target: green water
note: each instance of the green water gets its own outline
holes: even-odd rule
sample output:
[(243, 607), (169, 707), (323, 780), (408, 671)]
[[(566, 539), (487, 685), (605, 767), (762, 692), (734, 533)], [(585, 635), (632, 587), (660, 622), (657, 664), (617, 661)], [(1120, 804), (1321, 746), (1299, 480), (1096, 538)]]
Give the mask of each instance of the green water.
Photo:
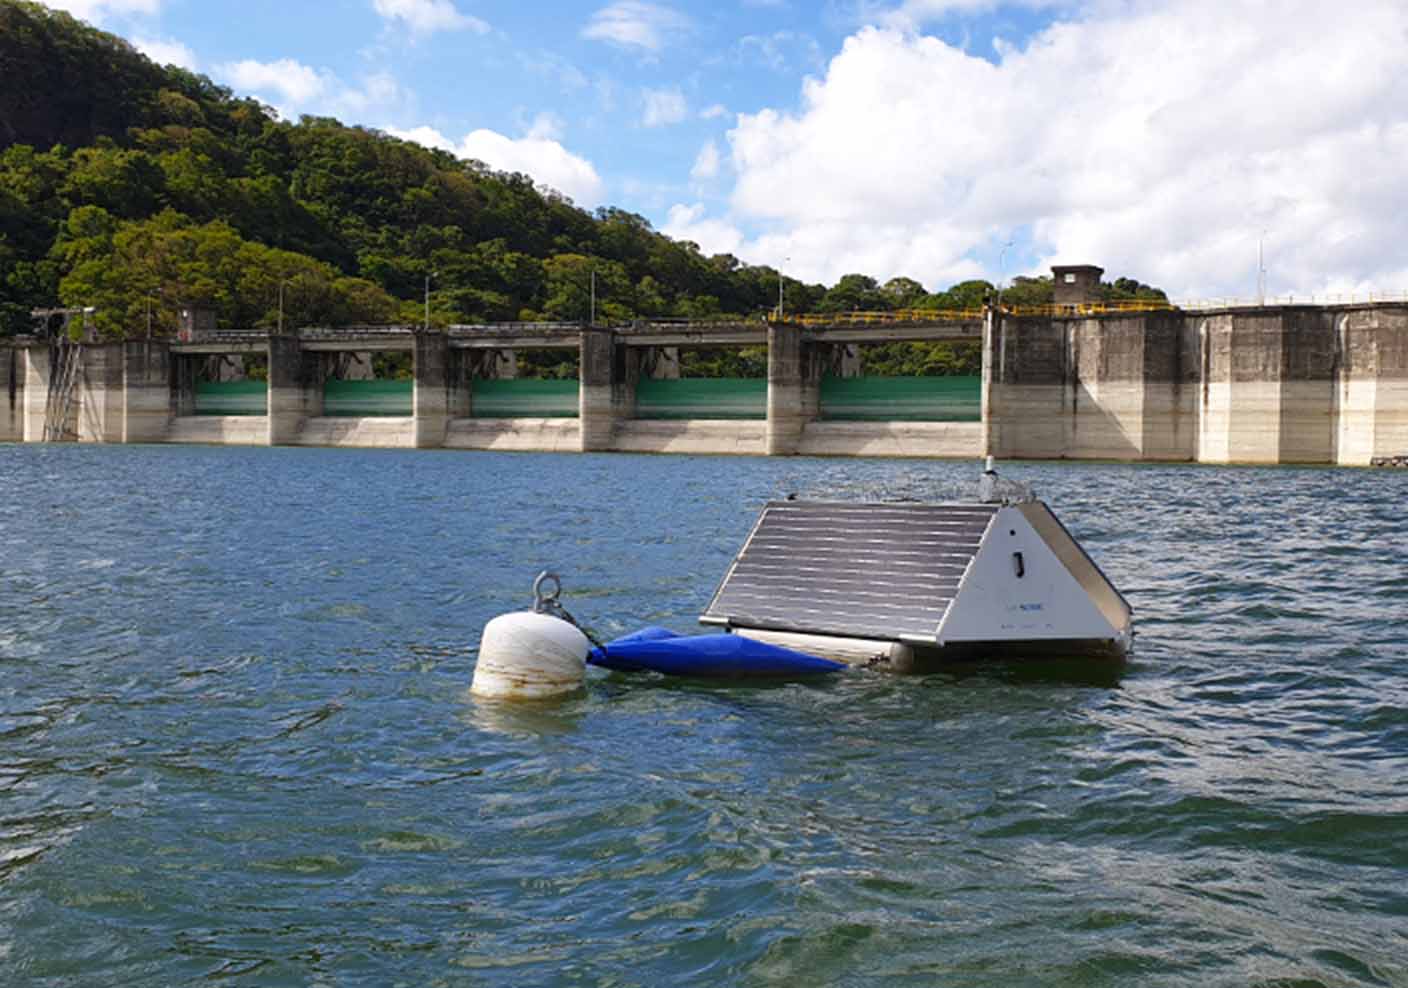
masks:
[(568, 608), (608, 638), (654, 623), (689, 632), (769, 498), (954, 500), (972, 491), (978, 464), (809, 459), (0, 444), (0, 534), (0, 985), (10, 988), (145, 986), (970, 986), (1402, 986), (1408, 983), (1408, 472), (1045, 464), (1007, 464), (1006, 474), (1033, 483), (1134, 606), (1135, 653), (1126, 667), (987, 663), (914, 679), (860, 670), (819, 682), (746, 685), (593, 672), (583, 693), (558, 703), (506, 707), (469, 696), (480, 631), (492, 616), (527, 606), (532, 576), (550, 566), (562, 573)]

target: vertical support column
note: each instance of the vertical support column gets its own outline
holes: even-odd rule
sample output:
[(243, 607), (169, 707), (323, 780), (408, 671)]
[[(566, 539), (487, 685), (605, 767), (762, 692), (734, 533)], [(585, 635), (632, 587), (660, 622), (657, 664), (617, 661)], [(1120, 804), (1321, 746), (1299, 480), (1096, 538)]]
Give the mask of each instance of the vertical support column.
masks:
[(82, 363), (77, 380), (77, 437), (80, 442), (105, 443), (118, 443), (122, 441), (123, 385), (123, 343), (89, 343), (82, 347)]
[(31, 344), (24, 349), (24, 392), (22, 437), (25, 442), (44, 442), (49, 387), (52, 370), (52, 350), (48, 344)]
[(170, 346), (166, 342), (147, 339), (122, 343), (123, 402), (121, 442), (126, 443), (142, 443), (159, 442), (166, 438), (171, 423), (173, 400)]
[(615, 333), (608, 329), (588, 328), (582, 331), (580, 346), (580, 384), (579, 409), (580, 448), (583, 453), (611, 450), (620, 403), (624, 374), (624, 359), (618, 359), (618, 351), (626, 348), (617, 346)]
[(768, 373), (766, 455), (795, 455), (800, 445), (803, 430), (809, 420), (807, 387), (809, 366), (801, 327), (770, 323), (768, 329)]
[(1335, 462), (1336, 432), (1335, 411), (1339, 356), (1333, 313), (1320, 309), (1285, 310), (1281, 316), (1280, 337), (1281, 358), (1279, 364), (1280, 395), (1279, 412), (1275, 425), (1278, 438), (1278, 463), (1328, 464)]
[(1408, 453), (1408, 308), (1380, 305), (1340, 313), (1336, 323), (1340, 354), (1336, 462), (1343, 465), (1369, 465), (1375, 457), (1392, 457)]
[[(271, 336), (269, 341), (268, 378), (268, 445), (287, 445), (295, 442), (309, 414), (308, 401), (307, 370), (299, 341), (296, 337), (282, 336)], [(321, 382), (319, 380), (316, 411), (321, 411)]]
[(414, 444), (417, 449), (444, 447), (449, 419), (462, 416), (468, 413), (469, 394), (463, 383), (464, 375), (457, 366), (457, 354), (450, 350), (448, 338), (443, 333), (425, 332), (414, 334), (414, 383), (413, 394)]
[(200, 364), (203, 358), (187, 355), (169, 354), (169, 412), (172, 418), (192, 416), (196, 414), (196, 383)]
[(1145, 332), (1143, 366), (1144, 397), (1142, 437), (1142, 458), (1146, 460), (1186, 462), (1194, 460), (1197, 452), (1198, 328), (1200, 320), (1176, 311), (1144, 314)]
[(0, 400), (0, 442), (23, 441), (23, 402), (24, 392), (23, 351), (12, 346), (0, 351)]
[(1336, 345), (1332, 315), (1319, 310), (1282, 308), (1217, 314), (1205, 321), (1199, 456), (1200, 462), (1285, 463), (1331, 463), (1338, 438), (1334, 426)]
[(1043, 317), (1021, 318), (1000, 314), (994, 318), (987, 347), (992, 351), (985, 360), (985, 400), (989, 454), (1001, 458), (1055, 459), (1065, 457), (1070, 439), (1069, 427), (1074, 411), (1072, 399), (1078, 399), (1079, 382), (1072, 362), (1075, 355), (1070, 322)]

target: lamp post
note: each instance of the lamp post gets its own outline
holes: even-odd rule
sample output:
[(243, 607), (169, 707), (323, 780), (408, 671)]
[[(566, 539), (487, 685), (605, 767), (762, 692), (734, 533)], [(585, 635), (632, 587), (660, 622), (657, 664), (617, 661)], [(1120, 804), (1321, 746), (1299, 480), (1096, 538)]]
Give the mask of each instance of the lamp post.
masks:
[(1001, 301), (1003, 286), (1005, 279), (1005, 253), (1012, 247), (1014, 242), (1010, 240), (1003, 245), (999, 255), (999, 279), (997, 291), (996, 304), (999, 311), (1001, 310)]
[(1266, 271), (1264, 263), (1264, 241), (1267, 231), (1263, 230), (1258, 240), (1258, 306), (1265, 306), (1265, 279)]
[(425, 279), (424, 306), (424, 317), (423, 330), (428, 332), (430, 325), (430, 302), (431, 282), (437, 273), (432, 270), (426, 274)]
[[(780, 265), (779, 270), (778, 320), (781, 321), (784, 314), (784, 274)], [(791, 261), (790, 256), (784, 256), (784, 263)]]
[(283, 335), (284, 323), (284, 298), (285, 288), (289, 283), (289, 279), (282, 279), (279, 284), (278, 299), (278, 320), (277, 325), (278, 335)]
[(596, 273), (593, 267), (590, 274), (590, 320), (589, 325), (595, 326), (596, 318)]

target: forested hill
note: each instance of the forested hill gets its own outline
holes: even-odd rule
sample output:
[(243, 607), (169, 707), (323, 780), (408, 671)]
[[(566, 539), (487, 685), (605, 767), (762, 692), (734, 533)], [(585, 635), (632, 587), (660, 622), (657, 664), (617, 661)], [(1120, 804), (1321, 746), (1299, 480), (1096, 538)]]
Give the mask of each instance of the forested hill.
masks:
[[(180, 301), (213, 302), (224, 326), (270, 325), (276, 318), (280, 285), (284, 287), (286, 321), (299, 325), (418, 321), (425, 276), (434, 271), (432, 317), (437, 323), (586, 317), (591, 274), (595, 270), (600, 315), (609, 317), (754, 315), (776, 304), (778, 272), (724, 255), (706, 256), (694, 245), (655, 232), (644, 218), (615, 208), (588, 212), (524, 175), (496, 172), (481, 164), (321, 117), (282, 122), (272, 110), (186, 70), (155, 65), (125, 41), (32, 2), (0, 0), (0, 333), (26, 330), (29, 308), (61, 303), (96, 307), (101, 330), (115, 334), (153, 322), (158, 331), (171, 329)], [(973, 281), (934, 295), (908, 277), (881, 284), (863, 275), (848, 275), (830, 289), (786, 279), (786, 304), (792, 311), (961, 306), (978, 302), (990, 285)], [(1035, 301), (1050, 293), (1049, 281), (1028, 278), (1014, 289)], [(1123, 280), (1109, 290), (1122, 295), (1147, 288)]]

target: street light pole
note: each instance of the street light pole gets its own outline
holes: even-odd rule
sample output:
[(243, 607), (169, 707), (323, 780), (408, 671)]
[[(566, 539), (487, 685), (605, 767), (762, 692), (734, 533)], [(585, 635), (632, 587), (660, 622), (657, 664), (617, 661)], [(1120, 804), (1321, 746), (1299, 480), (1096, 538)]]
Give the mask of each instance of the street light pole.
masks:
[(277, 329), (280, 336), (283, 334), (284, 322), (284, 293), (287, 280), (281, 280), (279, 284), (278, 301), (278, 320)]
[(593, 267), (590, 277), (590, 325), (595, 326), (596, 318), (596, 273)]
[(428, 332), (430, 325), (430, 288), (432, 279), (435, 275), (435, 271), (429, 271), (425, 277), (424, 312), (424, 320), (423, 329)]
[(1258, 242), (1258, 306), (1265, 306), (1265, 280), (1266, 270), (1264, 264), (1264, 241), (1267, 230), (1263, 230)]
[(997, 308), (1001, 310), (1001, 299), (1003, 287), (1005, 280), (1005, 255), (1008, 249), (1012, 247), (1014, 242), (1010, 240), (1003, 245), (1000, 252), (999, 259), (999, 278), (996, 301)]
[[(778, 320), (781, 321), (784, 314), (784, 274), (780, 265), (779, 270)], [(790, 256), (784, 256), (784, 263), (790, 262)]]

